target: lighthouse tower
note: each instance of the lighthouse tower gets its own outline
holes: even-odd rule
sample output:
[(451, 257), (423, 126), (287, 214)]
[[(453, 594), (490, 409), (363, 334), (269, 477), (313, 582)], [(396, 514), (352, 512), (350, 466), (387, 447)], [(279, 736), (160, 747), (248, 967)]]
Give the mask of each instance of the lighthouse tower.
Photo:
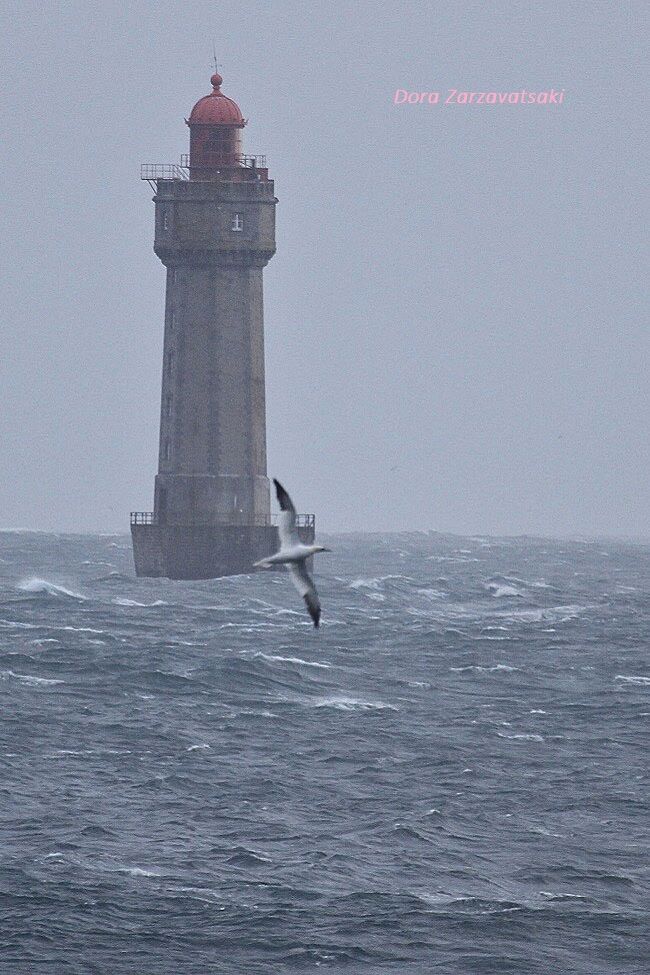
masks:
[[(275, 195), (264, 157), (243, 155), (241, 137), (246, 122), (237, 104), (221, 92), (222, 78), (217, 72), (211, 78), (212, 92), (196, 102), (187, 121), (190, 131), (190, 153), (177, 165), (144, 164), (141, 172), (155, 190), (155, 252), (167, 269), (158, 473), (155, 480), (154, 512), (132, 512), (131, 525), (136, 573), (142, 576), (165, 576), (178, 579), (207, 578), (251, 571), (253, 562), (276, 549), (278, 532), (271, 522), (269, 482), (267, 478), (262, 273), (275, 251)], [(314, 539), (314, 517), (302, 515), (299, 526), (304, 540)]]

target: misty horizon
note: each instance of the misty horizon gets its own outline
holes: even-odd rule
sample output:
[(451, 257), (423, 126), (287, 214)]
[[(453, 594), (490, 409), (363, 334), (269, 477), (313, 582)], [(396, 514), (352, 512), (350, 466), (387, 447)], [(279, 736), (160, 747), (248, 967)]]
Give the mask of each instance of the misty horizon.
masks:
[[(209, 90), (214, 32), (224, 93), (236, 99), (248, 121), (243, 151), (265, 153), (278, 198), (277, 252), (264, 276), (268, 473), (286, 483), (300, 511), (316, 513), (318, 532), (432, 531), (461, 536), (644, 540), (648, 538), (648, 336), (643, 317), (643, 147), (637, 131), (644, 107), (636, 79), (641, 57), (640, 5), (605, 5), (585, 21), (578, 3), (520, 11), (506, 5), (463, 11), (408, 3), (376, 20), (368, 3), (333, 6), (346, 15), (346, 29), (332, 24), (332, 11), (300, 10), (281, 3), (247, 9), (225, 2), (216, 17), (210, 4), (158, 4), (153, 25), (147, 5), (25, 4), (15, 10), (4, 35), (11, 88), (4, 90), (5, 223), (12, 229), (3, 278), (4, 334), (0, 530), (129, 533), (129, 511), (151, 509), (157, 463), (165, 272), (154, 254), (151, 191), (138, 175), (141, 161), (176, 163), (189, 146), (185, 119), (195, 101)], [(394, 105), (395, 90), (445, 92), (451, 85), (467, 91), (565, 90), (562, 105)]]

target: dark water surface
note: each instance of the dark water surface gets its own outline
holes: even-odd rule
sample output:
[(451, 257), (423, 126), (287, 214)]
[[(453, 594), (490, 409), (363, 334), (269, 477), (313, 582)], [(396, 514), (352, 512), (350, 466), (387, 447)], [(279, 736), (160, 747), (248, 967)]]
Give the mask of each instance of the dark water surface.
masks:
[(325, 610), (322, 630), (315, 633), (286, 577), (278, 572), (199, 583), (134, 580), (128, 538), (0, 534), (0, 970), (5, 974), (189, 975), (309, 971), (448, 974), (648, 973), (647, 723), (650, 712), (650, 547), (619, 544), (464, 538), (424, 534), (330, 537), (335, 553), (321, 556), (318, 580)]

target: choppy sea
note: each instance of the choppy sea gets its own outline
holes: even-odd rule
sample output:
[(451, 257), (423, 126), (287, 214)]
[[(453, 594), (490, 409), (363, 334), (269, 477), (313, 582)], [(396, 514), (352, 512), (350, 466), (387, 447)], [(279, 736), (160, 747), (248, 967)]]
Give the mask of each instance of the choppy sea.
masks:
[(432, 533), (329, 536), (334, 553), (320, 556), (316, 576), (323, 604), (322, 628), (315, 632), (287, 578), (277, 571), (197, 583), (135, 579), (128, 537), (3, 533), (0, 539), (0, 971), (9, 975), (196, 975), (300, 972), (589, 975), (649, 972), (647, 782), (650, 703), (650, 546), (623, 543), (451, 537)]

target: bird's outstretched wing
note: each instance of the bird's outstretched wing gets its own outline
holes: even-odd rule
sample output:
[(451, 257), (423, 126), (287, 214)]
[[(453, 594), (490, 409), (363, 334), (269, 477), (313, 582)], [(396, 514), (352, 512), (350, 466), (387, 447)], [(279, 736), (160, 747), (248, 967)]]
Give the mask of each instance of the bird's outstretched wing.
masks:
[(305, 601), (310, 616), (315, 626), (318, 628), (321, 614), (321, 607), (319, 597), (313, 581), (306, 568), (305, 561), (291, 563), (287, 566), (293, 582), (296, 588)]
[(278, 502), (282, 511), (291, 511), (295, 516), (296, 512), (295, 507), (289, 495), (277, 479), (273, 478), (273, 482), (275, 486)]
[(296, 509), (289, 495), (277, 479), (273, 479), (276, 491), (278, 501), (281, 511), (278, 521), (278, 530), (281, 548), (287, 548), (300, 544), (300, 539), (296, 530)]

